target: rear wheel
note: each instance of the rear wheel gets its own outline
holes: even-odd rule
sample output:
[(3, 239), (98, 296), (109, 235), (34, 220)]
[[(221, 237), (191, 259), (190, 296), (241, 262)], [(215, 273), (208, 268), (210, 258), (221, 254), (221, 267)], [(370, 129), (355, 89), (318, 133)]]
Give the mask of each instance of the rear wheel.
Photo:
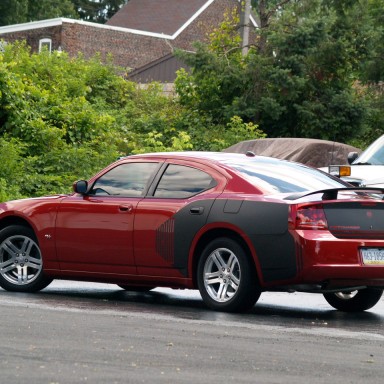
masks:
[(4, 290), (23, 292), (34, 292), (45, 288), (52, 280), (45, 277), (43, 270), (43, 261), (40, 249), (38, 245), (36, 237), (33, 231), (29, 228), (19, 225), (12, 225), (0, 231), (0, 285)]
[(217, 238), (207, 245), (203, 252), (198, 264), (197, 278), (199, 291), (206, 305), (215, 310), (230, 312), (239, 312), (248, 310), (253, 307), (261, 294), (254, 266), (247, 254), (239, 243), (229, 238)]
[(348, 292), (326, 293), (325, 292), (324, 297), (329, 304), (336, 309), (346, 312), (358, 312), (366, 310), (372, 308), (380, 299), (384, 290), (381, 289), (367, 288), (365, 289), (352, 291)]

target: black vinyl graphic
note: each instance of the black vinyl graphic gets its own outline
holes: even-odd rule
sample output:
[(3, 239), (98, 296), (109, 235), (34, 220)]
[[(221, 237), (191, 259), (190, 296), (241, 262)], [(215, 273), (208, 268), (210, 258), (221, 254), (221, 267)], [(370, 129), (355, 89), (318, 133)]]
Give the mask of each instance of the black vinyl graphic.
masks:
[[(157, 244), (159, 254), (168, 261), (173, 260), (173, 266), (186, 276), (187, 272), (189, 250), (193, 240), (199, 230), (207, 223), (227, 222), (237, 227), (250, 238), (257, 254), (262, 272), (264, 281), (268, 282), (293, 278), (297, 272), (297, 266), (294, 240), (288, 231), (288, 205), (284, 204), (237, 200), (218, 199), (212, 200), (197, 201), (178, 211), (171, 220), (174, 220), (174, 249), (169, 245), (172, 235), (169, 230), (173, 228), (168, 219), (158, 230)], [(169, 252), (174, 252), (173, 259)]]
[(335, 237), (348, 239), (352, 238), (379, 239), (384, 239), (383, 230), (384, 232), (384, 212), (379, 204), (370, 203), (356, 203), (352, 204), (342, 203), (337, 204), (325, 204), (324, 209), (330, 231)]
[(165, 222), (157, 229), (156, 234), (156, 252), (166, 261), (171, 264), (174, 264), (174, 225), (175, 221), (173, 217)]
[(193, 203), (186, 206), (174, 215), (175, 225), (175, 233), (174, 244), (175, 248), (174, 267), (178, 268), (180, 272), (187, 276), (188, 258), (189, 251), (193, 240), (199, 230), (206, 224), (210, 210), (214, 202), (213, 198), (212, 200), (206, 200), (196, 201)]
[(283, 280), (295, 277), (297, 272), (297, 268), (294, 239), (288, 231), (288, 205), (284, 204), (263, 202), (247, 201), (242, 201), (241, 207), (237, 214), (226, 213), (225, 211), (228, 204), (227, 200), (217, 200), (214, 205), (211, 211), (208, 222), (212, 222), (223, 221), (231, 223), (245, 232), (252, 242), (260, 264), (264, 281), (268, 282), (276, 280)]

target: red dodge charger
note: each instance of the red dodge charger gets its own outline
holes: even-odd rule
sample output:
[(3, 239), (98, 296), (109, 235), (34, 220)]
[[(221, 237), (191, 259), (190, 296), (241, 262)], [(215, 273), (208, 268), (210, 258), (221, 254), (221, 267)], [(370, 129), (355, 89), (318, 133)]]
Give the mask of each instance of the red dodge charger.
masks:
[(44, 289), (54, 278), (114, 283), (126, 290), (143, 291), (159, 287), (199, 289), (204, 302), (212, 309), (231, 312), (248, 310), (254, 305), (263, 291), (296, 291), (321, 293), (334, 308), (344, 311), (361, 311), (369, 309), (380, 300), (384, 286), (384, 189), (357, 188), (318, 170), (296, 163), (248, 154), (194, 152), (158, 153), (125, 157), (112, 164), (89, 180), (76, 181), (73, 194), (10, 201), (0, 204), (0, 286), (8, 291), (31, 292)]

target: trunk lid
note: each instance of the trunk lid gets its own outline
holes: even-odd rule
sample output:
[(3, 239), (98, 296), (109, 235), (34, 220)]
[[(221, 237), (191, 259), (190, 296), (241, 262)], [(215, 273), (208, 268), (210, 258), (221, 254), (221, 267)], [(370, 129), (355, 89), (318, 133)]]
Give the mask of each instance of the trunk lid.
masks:
[(350, 202), (338, 201), (326, 203), (325, 201), (323, 206), (328, 225), (329, 230), (336, 238), (352, 238), (375, 239), (384, 239), (384, 201), (360, 201)]

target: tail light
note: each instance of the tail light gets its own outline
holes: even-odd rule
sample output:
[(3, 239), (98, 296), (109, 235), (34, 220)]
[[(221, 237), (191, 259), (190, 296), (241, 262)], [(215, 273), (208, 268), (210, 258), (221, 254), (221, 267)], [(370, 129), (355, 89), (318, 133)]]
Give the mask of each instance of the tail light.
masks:
[(291, 206), (291, 210), (290, 225), (295, 229), (315, 230), (322, 229), (327, 229), (328, 226), (325, 214), (323, 208), (321, 204), (315, 204), (317, 205)]

